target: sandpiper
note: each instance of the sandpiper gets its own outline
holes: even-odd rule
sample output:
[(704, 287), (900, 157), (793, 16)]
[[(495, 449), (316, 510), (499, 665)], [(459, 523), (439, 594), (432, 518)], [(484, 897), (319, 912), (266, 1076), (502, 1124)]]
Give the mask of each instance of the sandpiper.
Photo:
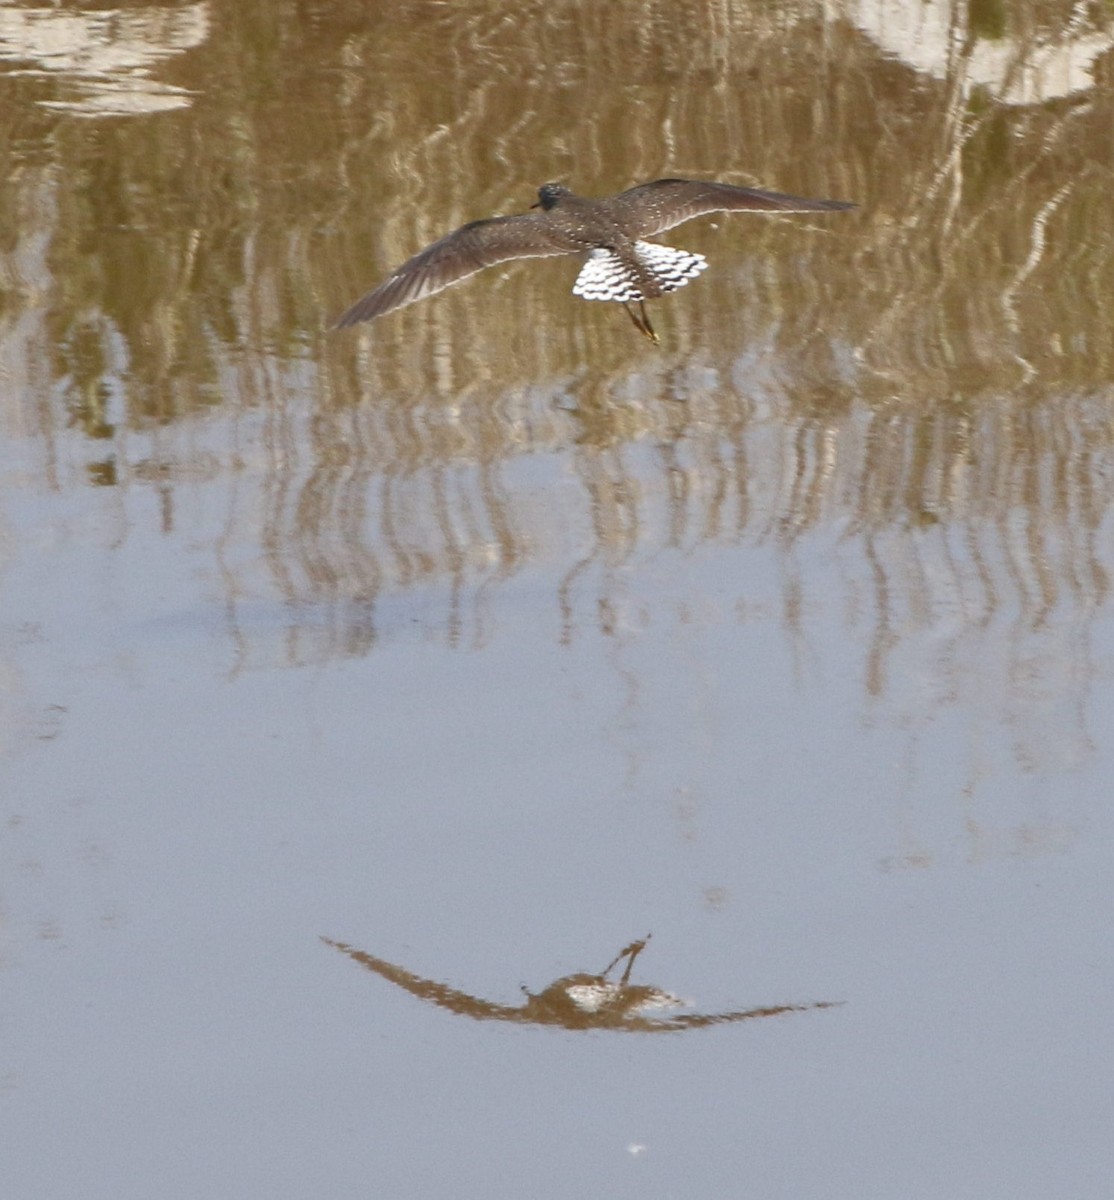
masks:
[(850, 202), (806, 198), (711, 181), (661, 178), (603, 199), (582, 198), (558, 182), (540, 186), (532, 212), (475, 221), (455, 230), (415, 255), (347, 310), (336, 323), (338, 329), (371, 320), (444, 289), (489, 266), (515, 259), (573, 254), (588, 255), (572, 290), (585, 299), (621, 302), (639, 331), (656, 344), (658, 339), (645, 308), (645, 301), (676, 290), (707, 268), (704, 256), (643, 240), (696, 217), (722, 211), (781, 213), (840, 211), (856, 207)]

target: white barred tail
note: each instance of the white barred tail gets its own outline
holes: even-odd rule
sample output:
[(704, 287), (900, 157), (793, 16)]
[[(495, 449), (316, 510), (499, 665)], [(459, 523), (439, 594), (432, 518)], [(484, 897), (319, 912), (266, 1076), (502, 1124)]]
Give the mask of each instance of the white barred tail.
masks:
[[(611, 250), (594, 248), (573, 286), (573, 294), (586, 299), (625, 302), (645, 300), (638, 273), (630, 263)], [(644, 271), (658, 284), (659, 294), (676, 290), (707, 268), (704, 256), (661, 245), (638, 241), (634, 245), (634, 253)]]

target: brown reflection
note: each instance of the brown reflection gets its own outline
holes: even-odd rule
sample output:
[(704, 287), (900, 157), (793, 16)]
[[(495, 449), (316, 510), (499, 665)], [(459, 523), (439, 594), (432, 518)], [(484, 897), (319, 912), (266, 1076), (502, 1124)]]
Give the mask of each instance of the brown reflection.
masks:
[[(646, 945), (649, 937), (631, 942), (599, 973), (578, 972), (558, 979), (536, 994), (524, 988), (525, 1001), (515, 1007), (486, 1000), (440, 982), (421, 977), (404, 968), (328, 938), (321, 939), (370, 970), (395, 983), (417, 997), (476, 1020), (494, 1020), (535, 1025), (558, 1025), (571, 1030), (604, 1029), (645, 1033), (678, 1031), (814, 1009), (833, 1007), (843, 1002), (820, 1002), (792, 1005), (778, 1005), (714, 1014), (689, 1013), (655, 1017), (648, 1014), (684, 1006), (686, 1002), (668, 992), (650, 985), (631, 984), (630, 979), (635, 961)], [(619, 979), (610, 977), (624, 963)]]
[[(925, 0), (905, 22), (883, 1), (667, 0), (365, 5), (279, 1), (152, 10), (144, 27), (98, 13), (12, 11), (11, 52), (0, 57), (6, 135), (0, 138), (0, 353), (4, 368), (3, 436), (36, 442), (33, 474), (45, 484), (157, 491), (158, 503), (135, 509), (214, 556), (241, 665), (366, 654), (402, 629), (478, 647), (496, 632), (508, 584), (551, 579), (562, 638), (624, 629), (624, 583), (661, 555), (743, 542), (784, 546), (783, 628), (801, 645), (822, 606), (837, 604), (865, 645), (860, 675), (868, 704), (901, 692), (912, 654), (932, 663), (943, 705), (970, 694), (972, 655), (1000, 682), (994, 700), (1030, 756), (1051, 711), (1085, 713), (1098, 664), (1088, 629), (1110, 599), (1114, 246), (1108, 214), (1114, 114), (1114, 22), (1109, 5), (1040, 0), (1004, 4)], [(563, 176), (601, 193), (665, 173), (708, 175), (813, 195), (854, 196), (864, 209), (843, 221), (694, 222), (684, 245), (714, 261), (706, 279), (662, 309), (663, 351), (616, 333), (612, 314), (572, 303), (566, 265), (548, 261), (502, 270), (345, 339), (325, 334), (321, 319), (411, 251), (475, 215), (524, 209), (538, 180)], [(117, 62), (173, 76), (174, 94), (205, 99), (157, 117), (72, 120), (73, 68)], [(794, 557), (804, 538), (843, 530), (835, 591)], [(193, 529), (180, 523), (181, 500), (201, 493)], [(1089, 753), (1084, 719), (1059, 740)], [(750, 614), (760, 601), (740, 589), (734, 606)]]
[(203, 45), (210, 34), (211, 18), (207, 2), (174, 6), (137, 6), (132, 12), (119, 5), (116, 11), (79, 11), (81, 6), (6, 6), (0, 49), (0, 58), (18, 62), (36, 82), (35, 102), (44, 108), (88, 118), (144, 116), (186, 108), (192, 101), (192, 92), (151, 77), (161, 63)]

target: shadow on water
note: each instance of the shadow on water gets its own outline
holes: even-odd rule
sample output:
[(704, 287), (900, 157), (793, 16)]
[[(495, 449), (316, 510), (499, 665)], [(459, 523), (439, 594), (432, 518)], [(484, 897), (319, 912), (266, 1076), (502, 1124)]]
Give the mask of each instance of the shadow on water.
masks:
[[(325, 937), (321, 939), (363, 966), (420, 998), (452, 1012), (479, 1020), (491, 1020), (534, 1025), (553, 1025), (576, 1031), (598, 1029), (643, 1033), (672, 1032), (837, 1006), (843, 1002), (820, 1002), (776, 1005), (714, 1014), (691, 1013), (660, 1017), (649, 1014), (685, 1006), (688, 1002), (655, 986), (630, 983), (634, 963), (649, 939), (648, 935), (629, 944), (599, 973), (579, 972), (561, 977), (536, 994), (523, 987), (525, 1001), (519, 1006), (496, 1003), (413, 973), (405, 968)], [(622, 973), (617, 980), (608, 977), (624, 962)]]

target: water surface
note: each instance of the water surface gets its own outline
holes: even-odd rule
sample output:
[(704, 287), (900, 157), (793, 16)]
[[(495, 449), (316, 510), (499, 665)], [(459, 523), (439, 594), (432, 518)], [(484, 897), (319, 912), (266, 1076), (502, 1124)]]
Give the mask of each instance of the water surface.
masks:
[[(0, 944), (4, 1195), (41, 1197), (352, 1196), (773, 1196), (1106, 1198), (1111, 1177), (1110, 968), (1114, 431), (1111, 13), (1063, 3), (615, 3), (317, 3), (0, 7), (0, 772)], [(525, 210), (550, 178), (598, 196), (673, 174), (858, 201), (853, 214), (703, 219), (660, 239), (709, 258), (708, 272), (652, 309), (662, 346), (641, 339), (618, 307), (572, 298), (577, 263), (557, 258), (502, 267), (357, 331), (330, 332), (330, 320), (418, 248), (468, 219)]]

